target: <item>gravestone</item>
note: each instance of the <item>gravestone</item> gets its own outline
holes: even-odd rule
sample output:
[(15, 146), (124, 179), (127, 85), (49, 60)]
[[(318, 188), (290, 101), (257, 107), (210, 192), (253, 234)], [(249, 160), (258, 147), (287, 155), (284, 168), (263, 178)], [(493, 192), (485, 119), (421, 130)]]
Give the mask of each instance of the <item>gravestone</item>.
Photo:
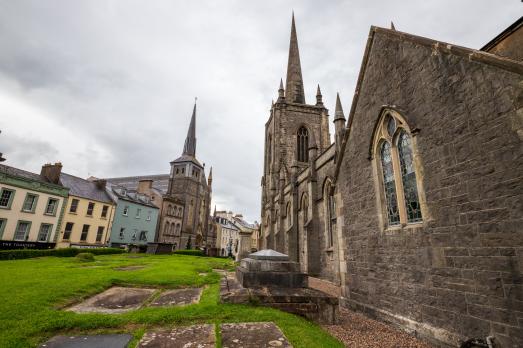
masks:
[(292, 348), (292, 346), (288, 341), (279, 328), (273, 322), (259, 322), (255, 323), (241, 323), (221, 324), (222, 343), (222, 347), (227, 348), (270, 348), (275, 347), (288, 348)]
[(40, 348), (126, 348), (128, 344), (132, 339), (132, 335), (128, 334), (112, 334), (110, 335), (95, 335), (73, 336), (57, 336), (52, 338), (48, 341), (40, 346)]

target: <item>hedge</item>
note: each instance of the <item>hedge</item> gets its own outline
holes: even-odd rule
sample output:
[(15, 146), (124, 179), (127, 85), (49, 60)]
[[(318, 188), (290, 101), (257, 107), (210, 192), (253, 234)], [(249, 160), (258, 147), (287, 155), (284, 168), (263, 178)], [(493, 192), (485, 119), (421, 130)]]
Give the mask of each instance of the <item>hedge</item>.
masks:
[(201, 250), (191, 249), (185, 249), (187, 250), (182, 249), (181, 250), (177, 250), (172, 253), (177, 254), (194, 256), (206, 256)]
[(116, 254), (125, 253), (126, 251), (122, 249), (116, 248), (95, 248), (91, 249), (79, 248), (61, 248), (59, 249), (49, 249), (45, 250), (35, 249), (22, 249), (8, 250), (0, 251), (0, 260), (8, 260), (25, 259), (30, 258), (47, 256), (64, 257), (73, 257), (80, 253), (88, 252), (97, 255)]

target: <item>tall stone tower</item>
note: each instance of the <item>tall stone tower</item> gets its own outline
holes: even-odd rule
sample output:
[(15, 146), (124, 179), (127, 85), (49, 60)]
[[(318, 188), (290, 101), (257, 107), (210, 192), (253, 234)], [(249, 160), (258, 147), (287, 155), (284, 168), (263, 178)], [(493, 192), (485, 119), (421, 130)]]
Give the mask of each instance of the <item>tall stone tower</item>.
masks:
[[(309, 166), (309, 150), (315, 148), (320, 154), (330, 146), (330, 138), (328, 120), (328, 111), (323, 105), (321, 92), (318, 85), (316, 100), (314, 105), (306, 104), (294, 14), (292, 20), (286, 81), (284, 89), (282, 80), (279, 87), (277, 102), (272, 104), (269, 118), (265, 125), (264, 173), (262, 179), (262, 223), (263, 239), (260, 247), (275, 249), (289, 253), (296, 260), (299, 255), (293, 255), (292, 241), (298, 237), (291, 234), (298, 234), (297, 230), (288, 232), (289, 236), (279, 235), (274, 227), (284, 209), (281, 205), (283, 204), (284, 187), (289, 184), (293, 177)], [(298, 206), (296, 201), (293, 206)], [(283, 241), (288, 239), (289, 243)]]
[[(182, 154), (180, 157), (170, 163), (171, 167), (168, 190), (164, 197), (164, 201), (183, 205), (183, 215), (180, 235), (176, 236), (178, 240), (176, 244), (183, 249), (189, 246), (194, 247), (206, 246), (205, 243), (208, 232), (208, 219), (210, 212), (211, 189), (212, 179), (206, 181), (204, 167), (196, 158), (196, 103), (195, 103)], [(169, 213), (162, 211), (162, 216)]]

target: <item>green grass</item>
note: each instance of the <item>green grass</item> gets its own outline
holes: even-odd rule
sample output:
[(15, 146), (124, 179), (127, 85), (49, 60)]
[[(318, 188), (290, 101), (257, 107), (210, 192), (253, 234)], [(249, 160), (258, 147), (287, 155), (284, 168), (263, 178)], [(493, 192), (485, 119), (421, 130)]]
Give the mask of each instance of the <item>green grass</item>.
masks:
[[(223, 259), (178, 255), (155, 256), (141, 255), (137, 258), (127, 254), (96, 256), (96, 262), (83, 263), (71, 258), (46, 257), (22, 260), (0, 262), (0, 347), (34, 347), (57, 334), (130, 332), (134, 335), (134, 345), (147, 329), (197, 323), (209, 323), (263, 321), (273, 321), (281, 328), (294, 347), (342, 347), (344, 346), (318, 326), (300, 317), (269, 308), (256, 306), (219, 304), (219, 274), (210, 271), (214, 268), (232, 268), (230, 261)], [(61, 310), (65, 306), (102, 291), (112, 285), (142, 285), (169, 288), (206, 285), (199, 304), (182, 307), (158, 308), (145, 308), (121, 314), (78, 314)], [(130, 271), (116, 271), (114, 267), (140, 265), (146, 268)], [(207, 276), (199, 276), (205, 271)]]

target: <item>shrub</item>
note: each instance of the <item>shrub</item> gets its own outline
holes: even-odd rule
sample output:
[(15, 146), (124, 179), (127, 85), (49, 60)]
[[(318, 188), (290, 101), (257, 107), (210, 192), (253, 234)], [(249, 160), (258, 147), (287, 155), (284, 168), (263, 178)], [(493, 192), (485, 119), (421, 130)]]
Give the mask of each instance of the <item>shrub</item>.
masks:
[[(73, 248), (63, 248), (59, 249), (48, 249), (44, 250), (36, 249), (24, 249), (10, 250), (0, 251), (0, 260), (8, 260), (25, 259), (29, 258), (49, 256), (62, 257), (73, 257), (81, 253), (85, 253), (87, 249)], [(88, 252), (94, 255), (119, 254), (125, 252), (125, 250), (116, 248), (95, 248), (91, 249), (88, 249)]]
[(83, 252), (76, 255), (76, 259), (83, 262), (94, 262), (95, 260), (94, 255), (91, 253), (87, 252)]
[(193, 249), (189, 249), (185, 250), (181, 249), (183, 250), (178, 250), (174, 251), (174, 254), (186, 255), (195, 256), (205, 256), (205, 255), (201, 250)]

